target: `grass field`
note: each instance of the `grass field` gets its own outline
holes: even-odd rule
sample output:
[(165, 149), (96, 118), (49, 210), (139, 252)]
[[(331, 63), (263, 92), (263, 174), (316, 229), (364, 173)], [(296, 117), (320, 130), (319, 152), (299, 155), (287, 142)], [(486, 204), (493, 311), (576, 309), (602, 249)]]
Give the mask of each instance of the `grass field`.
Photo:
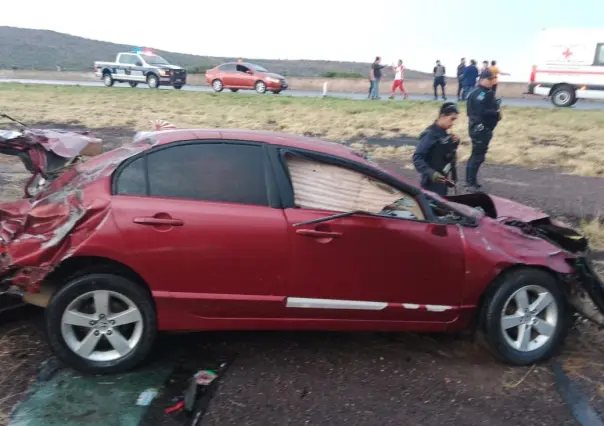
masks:
[[(28, 122), (41, 122), (80, 123), (88, 127), (127, 126), (141, 130), (149, 128), (149, 119), (166, 119), (179, 127), (238, 128), (272, 130), (316, 136), (335, 141), (364, 141), (370, 139), (385, 140), (386, 146), (363, 146), (377, 157), (388, 157), (409, 160), (414, 147), (406, 146), (396, 148), (388, 145), (387, 141), (409, 136), (415, 137), (434, 120), (438, 106), (437, 102), (375, 102), (339, 99), (297, 98), (284, 96), (222, 93), (218, 94), (170, 91), (135, 90), (127, 88), (57, 87), (36, 85), (0, 84), (0, 110)], [(559, 167), (571, 173), (587, 176), (604, 176), (604, 144), (600, 141), (604, 128), (604, 114), (600, 111), (504, 107), (502, 121), (496, 130), (488, 156), (490, 162), (520, 165), (534, 168)], [(469, 142), (464, 106), (456, 131), (466, 143), (460, 148), (460, 160), (466, 159), (469, 154)]]

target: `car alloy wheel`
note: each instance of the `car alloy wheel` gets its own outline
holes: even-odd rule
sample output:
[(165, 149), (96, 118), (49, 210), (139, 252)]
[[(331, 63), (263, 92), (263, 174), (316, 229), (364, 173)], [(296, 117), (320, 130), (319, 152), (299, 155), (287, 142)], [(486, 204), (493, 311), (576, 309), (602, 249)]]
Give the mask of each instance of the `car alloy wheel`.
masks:
[(159, 82), (158, 78), (154, 75), (149, 75), (147, 79), (147, 83), (150, 88), (158, 88), (159, 84)]
[(114, 83), (114, 81), (112, 77), (109, 73), (106, 73), (103, 80), (105, 85), (108, 87), (111, 87)]
[(115, 361), (127, 355), (140, 343), (143, 332), (143, 324), (141, 312), (131, 299), (120, 293), (104, 290), (96, 290), (81, 295), (73, 300), (64, 312), (62, 318), (61, 334), (68, 347), (76, 354), (88, 361)]
[(262, 94), (264, 94), (266, 91), (266, 84), (262, 81), (258, 81), (255, 85), (255, 89), (257, 93)]
[(485, 339), (491, 352), (502, 361), (514, 365), (528, 365), (548, 359), (556, 353), (562, 346), (570, 327), (571, 312), (563, 286), (556, 276), (545, 271), (531, 268), (518, 268), (504, 273), (494, 284), (485, 302), (482, 328), (485, 333)]
[(520, 352), (528, 352), (536, 350), (544, 346), (552, 337), (558, 324), (558, 307), (551, 293), (540, 285), (529, 285), (519, 289), (507, 299), (502, 310), (501, 321), (501, 326), (504, 338), (509, 345)]
[(86, 373), (103, 374), (110, 374), (128, 371), (142, 362), (151, 351), (157, 330), (157, 319), (152, 297), (148, 289), (142, 284), (112, 273), (81, 273), (54, 293), (46, 310), (46, 331), (50, 345), (55, 355), (69, 366)]
[(223, 89), (223, 83), (219, 80), (217, 79), (212, 82), (212, 84), (213, 90), (216, 92), (221, 92)]

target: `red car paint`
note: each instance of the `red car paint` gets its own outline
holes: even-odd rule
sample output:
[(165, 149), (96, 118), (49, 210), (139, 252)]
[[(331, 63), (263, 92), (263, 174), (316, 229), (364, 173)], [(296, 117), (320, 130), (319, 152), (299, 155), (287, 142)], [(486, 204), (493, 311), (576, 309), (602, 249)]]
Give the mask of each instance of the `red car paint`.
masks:
[[(224, 88), (233, 89), (244, 89), (254, 90), (257, 82), (260, 81), (265, 82), (267, 91), (279, 92), (288, 89), (287, 81), (284, 76), (270, 72), (256, 65), (247, 63), (225, 63), (206, 71), (206, 81), (211, 86), (215, 80), (221, 81)], [(243, 70), (239, 72), (238, 68)]]
[[(408, 330), (421, 331), (459, 330), (468, 327), (480, 298), (502, 270), (518, 264), (536, 265), (565, 275), (573, 271), (566, 259), (575, 256), (542, 239), (526, 236), (520, 229), (504, 224), (501, 219), (480, 216), (474, 209), (436, 197), (444, 203), (477, 218), (477, 227), (376, 216), (356, 215), (317, 224), (292, 226), (300, 223), (327, 216), (332, 212), (126, 195), (111, 195), (112, 174), (121, 162), (139, 153), (179, 141), (221, 142), (248, 141), (263, 143), (268, 153), (278, 149), (302, 150), (364, 168), (405, 188), (414, 187), (400, 177), (386, 172), (343, 145), (285, 134), (230, 130), (172, 130), (142, 134), (134, 143), (103, 154), (64, 173), (35, 198), (0, 205), (0, 237), (6, 252), (0, 255), (0, 276), (28, 292), (38, 292), (46, 276), (68, 259), (80, 257), (106, 258), (122, 264), (136, 272), (149, 287), (155, 301), (160, 330), (250, 329)], [(493, 205), (504, 212), (496, 216), (512, 216), (529, 222), (545, 215), (507, 200), (493, 198)], [(338, 309), (338, 303), (356, 301), (358, 308)], [(312, 238), (315, 232), (331, 232), (330, 238)], [(284, 165), (271, 163), (274, 177)], [(310, 299), (315, 307), (323, 303), (323, 308), (306, 309)], [(415, 188), (419, 197), (426, 194)]]

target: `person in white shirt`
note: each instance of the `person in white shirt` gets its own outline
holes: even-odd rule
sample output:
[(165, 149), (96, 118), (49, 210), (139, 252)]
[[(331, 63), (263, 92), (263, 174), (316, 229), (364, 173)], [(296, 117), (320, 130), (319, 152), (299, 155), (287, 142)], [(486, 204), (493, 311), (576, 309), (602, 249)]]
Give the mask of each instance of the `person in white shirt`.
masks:
[(404, 76), (403, 77), (404, 70), (403, 61), (399, 59), (398, 61), (398, 65), (392, 67), (395, 73), (395, 77), (392, 86), (390, 99), (394, 99), (396, 90), (399, 87), (404, 99), (407, 99), (408, 95), (405, 89), (403, 84)]

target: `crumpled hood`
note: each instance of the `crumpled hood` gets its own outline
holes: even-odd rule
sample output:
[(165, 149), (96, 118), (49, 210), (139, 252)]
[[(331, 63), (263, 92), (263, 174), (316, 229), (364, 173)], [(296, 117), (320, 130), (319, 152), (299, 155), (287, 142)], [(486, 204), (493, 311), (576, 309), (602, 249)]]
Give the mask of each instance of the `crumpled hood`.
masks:
[(549, 218), (549, 215), (538, 209), (531, 207), (503, 198), (483, 193), (475, 193), (473, 194), (468, 194), (449, 196), (445, 197), (446, 200), (466, 206), (482, 209), (486, 215), (492, 218), (503, 218), (519, 220), (528, 223), (544, 219)]

